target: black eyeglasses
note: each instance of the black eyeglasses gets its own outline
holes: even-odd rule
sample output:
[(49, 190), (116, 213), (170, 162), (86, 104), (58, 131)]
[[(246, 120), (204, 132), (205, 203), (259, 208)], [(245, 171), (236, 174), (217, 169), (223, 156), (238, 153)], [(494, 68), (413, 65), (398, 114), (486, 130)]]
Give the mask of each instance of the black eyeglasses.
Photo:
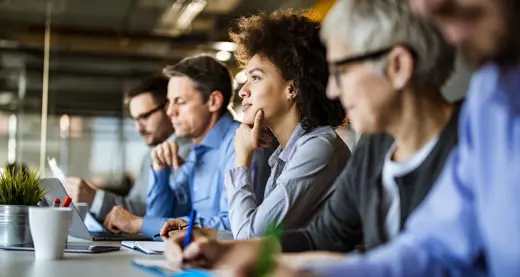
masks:
[(156, 107), (147, 112), (141, 114), (136, 117), (135, 118), (131, 117), (132, 120), (136, 121), (141, 124), (144, 124), (145, 122), (150, 116), (158, 111), (162, 110), (164, 111), (168, 103), (168, 101), (167, 101), (160, 105), (159, 105)]
[(346, 58), (341, 60), (332, 62), (330, 69), (330, 73), (335, 79), (337, 86), (341, 89), (341, 83), (340, 81), (341, 73), (340, 67), (347, 64), (370, 60), (378, 59), (389, 53), (394, 47), (389, 47), (355, 56)]

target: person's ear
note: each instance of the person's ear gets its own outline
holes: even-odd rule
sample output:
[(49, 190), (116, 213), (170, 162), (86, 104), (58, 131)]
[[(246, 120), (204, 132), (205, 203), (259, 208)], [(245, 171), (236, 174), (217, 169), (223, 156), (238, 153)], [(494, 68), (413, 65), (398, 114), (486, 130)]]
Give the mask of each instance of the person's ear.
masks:
[(292, 101), (294, 101), (296, 98), (298, 93), (294, 85), (294, 82), (292, 81), (290, 81), (287, 86), (286, 92), (287, 100)]
[(387, 58), (386, 73), (392, 85), (395, 90), (401, 90), (405, 88), (410, 81), (415, 70), (414, 65), (414, 58), (410, 51), (406, 48), (402, 46), (397, 46), (388, 54)]
[(223, 105), (224, 99), (224, 98), (223, 94), (219, 91), (213, 91), (210, 95), (207, 102), (208, 106), (210, 112), (219, 112), (224, 104)]

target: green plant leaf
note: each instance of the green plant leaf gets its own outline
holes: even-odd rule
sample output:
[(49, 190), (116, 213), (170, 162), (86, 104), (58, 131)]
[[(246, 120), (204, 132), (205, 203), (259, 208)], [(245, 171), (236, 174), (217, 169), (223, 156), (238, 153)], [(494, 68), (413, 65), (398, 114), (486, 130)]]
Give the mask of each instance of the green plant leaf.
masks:
[(253, 276), (256, 277), (261, 277), (268, 276), (273, 270), (275, 266), (276, 262), (276, 255), (277, 245), (283, 229), (282, 225), (276, 225), (272, 223), (268, 225), (262, 245), (260, 251), (259, 255), (259, 259), (254, 271)]
[(47, 191), (39, 186), (40, 181), (43, 179), (40, 173), (36, 171), (32, 172), (28, 172), (22, 170), (16, 173), (6, 167), (4, 169), (4, 174), (0, 175), (0, 205), (24, 205), (35, 206), (43, 197)]

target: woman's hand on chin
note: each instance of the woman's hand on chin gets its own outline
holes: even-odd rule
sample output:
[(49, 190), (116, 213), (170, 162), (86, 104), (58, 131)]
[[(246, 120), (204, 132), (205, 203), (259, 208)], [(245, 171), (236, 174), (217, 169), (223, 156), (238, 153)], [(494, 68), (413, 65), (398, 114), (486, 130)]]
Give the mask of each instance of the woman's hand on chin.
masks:
[(246, 124), (242, 124), (236, 131), (235, 139), (234, 143), (235, 151), (235, 168), (244, 166), (251, 167), (251, 163), (253, 155), (255, 149), (259, 147), (259, 142), (261, 135), (261, 122), (263, 118), (263, 112), (260, 108), (256, 113), (254, 122), (252, 127)]

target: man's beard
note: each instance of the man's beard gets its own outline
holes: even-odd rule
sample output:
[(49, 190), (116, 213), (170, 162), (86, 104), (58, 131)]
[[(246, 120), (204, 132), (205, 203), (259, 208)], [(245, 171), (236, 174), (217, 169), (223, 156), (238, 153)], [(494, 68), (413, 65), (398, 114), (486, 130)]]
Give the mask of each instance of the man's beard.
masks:
[(153, 147), (157, 146), (158, 145), (164, 141), (159, 141), (157, 138), (153, 137), (152, 138), (150, 143), (148, 143), (148, 146)]
[[(154, 135), (153, 133), (141, 132), (140, 133), (141, 135), (144, 139), (146, 143), (149, 147), (154, 147), (161, 143), (161, 141), (158, 141), (158, 140)], [(150, 141), (147, 140), (150, 139)]]

